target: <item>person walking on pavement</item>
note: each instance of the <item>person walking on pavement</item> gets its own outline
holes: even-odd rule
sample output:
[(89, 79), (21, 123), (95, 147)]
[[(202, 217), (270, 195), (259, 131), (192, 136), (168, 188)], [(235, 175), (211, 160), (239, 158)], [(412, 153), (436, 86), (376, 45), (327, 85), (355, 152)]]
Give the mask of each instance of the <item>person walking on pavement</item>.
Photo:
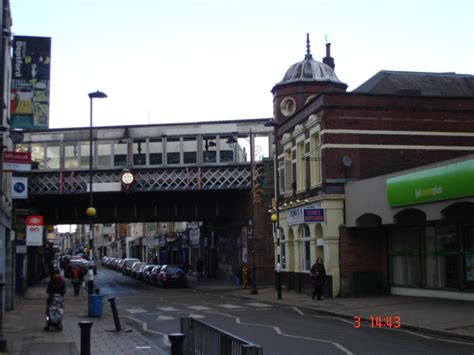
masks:
[(241, 270), (242, 280), (242, 288), (247, 289), (249, 280), (249, 269), (247, 265), (247, 263), (243, 263), (242, 266)]
[(83, 281), (83, 273), (79, 265), (78, 265), (73, 268), (71, 278), (74, 291), (74, 296), (78, 296), (80, 291), (81, 286)]
[(197, 268), (198, 276), (198, 280), (203, 280), (204, 266), (204, 262), (202, 258), (200, 257), (197, 262)]
[(325, 280), (326, 274), (322, 258), (318, 257), (315, 264), (311, 267), (310, 273), (311, 277), (313, 280), (313, 290), (312, 297), (313, 301), (317, 296), (317, 300), (322, 300), (322, 297)]

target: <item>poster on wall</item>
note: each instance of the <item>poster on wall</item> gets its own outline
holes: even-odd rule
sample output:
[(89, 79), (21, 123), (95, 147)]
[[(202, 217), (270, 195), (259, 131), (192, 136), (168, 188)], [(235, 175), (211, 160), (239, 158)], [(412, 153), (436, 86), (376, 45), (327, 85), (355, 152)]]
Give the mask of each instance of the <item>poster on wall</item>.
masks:
[(51, 51), (51, 37), (45, 37), (19, 36), (14, 36), (13, 41), (12, 72), (10, 103), (11, 117), (10, 127), (14, 129), (18, 129), (37, 130), (48, 129), (49, 121), (50, 73)]
[(26, 242), (27, 246), (42, 246), (43, 242), (43, 216), (26, 216)]

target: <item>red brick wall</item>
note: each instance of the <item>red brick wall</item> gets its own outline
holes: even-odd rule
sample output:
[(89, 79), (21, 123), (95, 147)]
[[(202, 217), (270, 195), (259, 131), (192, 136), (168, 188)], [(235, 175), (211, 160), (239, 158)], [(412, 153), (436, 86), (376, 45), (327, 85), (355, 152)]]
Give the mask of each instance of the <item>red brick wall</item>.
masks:
[(386, 233), (383, 228), (366, 228), (348, 229), (344, 227), (340, 227), (340, 264), (341, 286), (341, 296), (351, 296), (351, 281), (353, 272), (369, 272), (367, 271), (377, 272), (377, 279), (379, 294), (389, 294), (388, 254)]

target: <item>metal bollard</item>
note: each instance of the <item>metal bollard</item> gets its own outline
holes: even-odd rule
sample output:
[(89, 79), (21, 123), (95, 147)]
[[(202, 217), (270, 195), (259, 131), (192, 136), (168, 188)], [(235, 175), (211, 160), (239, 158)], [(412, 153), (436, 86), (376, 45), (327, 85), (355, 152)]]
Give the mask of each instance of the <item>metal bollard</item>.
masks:
[(83, 355), (89, 355), (91, 354), (90, 343), (90, 336), (91, 328), (93, 324), (93, 322), (89, 321), (82, 321), (78, 323), (80, 327), (81, 331), (81, 343), (80, 354)]
[(171, 355), (183, 355), (183, 343), (185, 338), (185, 334), (179, 333), (173, 333), (168, 335), (168, 337), (171, 343)]
[(115, 301), (115, 297), (110, 297), (112, 298), (108, 298), (108, 300), (110, 303), (111, 308), (114, 320), (116, 331), (121, 331), (121, 326), (119, 317), (116, 306)]

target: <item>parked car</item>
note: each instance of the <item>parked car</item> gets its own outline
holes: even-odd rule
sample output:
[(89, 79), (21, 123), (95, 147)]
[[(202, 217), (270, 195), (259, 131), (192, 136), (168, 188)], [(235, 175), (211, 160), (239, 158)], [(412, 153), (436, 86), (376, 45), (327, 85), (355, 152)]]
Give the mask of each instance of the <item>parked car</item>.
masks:
[(123, 275), (130, 275), (131, 273), (131, 269), (134, 263), (139, 262), (141, 261), (137, 258), (125, 258), (123, 264), (121, 271)]
[(143, 280), (145, 268), (148, 266), (150, 266), (149, 264), (145, 264), (141, 266), (140, 266), (136, 273), (136, 278), (139, 280)]
[(186, 287), (187, 282), (187, 278), (185, 273), (181, 267), (174, 265), (164, 265), (161, 270), (157, 277), (157, 285), (164, 288), (170, 286), (177, 286)]
[(138, 280), (138, 273), (140, 269), (141, 268), (147, 264), (143, 262), (135, 262), (132, 267), (130, 273), (130, 274), (133, 278), (137, 278)]
[(149, 283), (153, 285), (157, 285), (157, 280), (159, 272), (160, 273), (162, 266), (160, 265), (155, 265), (153, 269), (150, 271), (149, 278)]
[(142, 274), (141, 278), (144, 282), (149, 283), (151, 283), (151, 271), (154, 270), (152, 269), (158, 265), (153, 264), (149, 264), (145, 266), (144, 266), (142, 270), (141, 269)]
[(122, 270), (125, 259), (118, 259), (116, 263), (115, 264), (115, 270), (119, 272), (122, 272)]

